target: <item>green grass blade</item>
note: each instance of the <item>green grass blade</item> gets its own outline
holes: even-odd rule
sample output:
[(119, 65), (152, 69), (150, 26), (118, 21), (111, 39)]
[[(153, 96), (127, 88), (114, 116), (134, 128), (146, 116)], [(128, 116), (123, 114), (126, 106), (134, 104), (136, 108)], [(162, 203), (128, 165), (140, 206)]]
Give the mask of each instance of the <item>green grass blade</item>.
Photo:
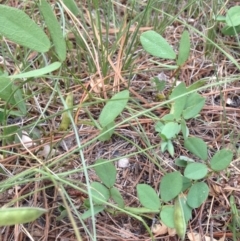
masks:
[(62, 62), (65, 60), (66, 56), (66, 43), (64, 38), (63, 35), (60, 24), (59, 23), (57, 20), (56, 16), (55, 16), (51, 7), (47, 2), (46, 0), (41, 0), (39, 6), (40, 11), (44, 18), (46, 24), (50, 33), (52, 41), (53, 41), (55, 50), (57, 54), (60, 61)]

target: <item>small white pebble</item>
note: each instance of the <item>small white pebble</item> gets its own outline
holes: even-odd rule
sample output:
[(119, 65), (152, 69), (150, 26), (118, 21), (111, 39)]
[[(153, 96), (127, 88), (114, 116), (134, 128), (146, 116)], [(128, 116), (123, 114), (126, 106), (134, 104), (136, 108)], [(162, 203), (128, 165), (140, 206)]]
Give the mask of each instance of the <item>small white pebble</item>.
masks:
[(126, 168), (129, 167), (129, 159), (127, 158), (121, 158), (123, 159), (119, 159), (118, 162), (118, 167), (122, 168)]

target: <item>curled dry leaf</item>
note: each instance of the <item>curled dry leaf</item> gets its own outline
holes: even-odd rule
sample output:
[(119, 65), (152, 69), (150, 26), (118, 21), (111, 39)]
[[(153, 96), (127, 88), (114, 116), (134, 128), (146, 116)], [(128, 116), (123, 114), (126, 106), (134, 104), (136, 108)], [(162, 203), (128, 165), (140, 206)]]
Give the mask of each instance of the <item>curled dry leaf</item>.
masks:
[(129, 159), (127, 158), (122, 158), (118, 160), (118, 167), (122, 168), (126, 168), (129, 167)]
[(100, 93), (103, 86), (103, 80), (101, 79), (97, 79), (95, 80), (91, 78), (90, 81), (90, 85), (94, 92), (96, 93)]
[(174, 236), (176, 235), (176, 229), (172, 228), (168, 228), (168, 232), (169, 236), (173, 237)]
[[(190, 241), (202, 241), (202, 238), (200, 234), (198, 233), (192, 233), (188, 232), (187, 235)], [(206, 241), (218, 241), (216, 239), (212, 239), (209, 237), (208, 236), (204, 236), (205, 240)]]
[(151, 230), (153, 234), (157, 236), (159, 235), (163, 235), (167, 233), (168, 232), (168, 228), (164, 223), (160, 222), (161, 223), (154, 224), (152, 225)]

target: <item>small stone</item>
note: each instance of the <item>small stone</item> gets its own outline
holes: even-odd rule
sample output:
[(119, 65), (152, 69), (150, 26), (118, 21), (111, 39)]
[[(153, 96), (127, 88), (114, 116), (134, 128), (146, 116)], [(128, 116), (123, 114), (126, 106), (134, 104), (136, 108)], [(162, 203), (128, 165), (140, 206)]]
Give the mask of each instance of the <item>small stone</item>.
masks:
[(119, 159), (118, 162), (118, 167), (122, 168), (126, 168), (129, 167), (129, 159), (127, 158), (121, 158), (123, 159)]

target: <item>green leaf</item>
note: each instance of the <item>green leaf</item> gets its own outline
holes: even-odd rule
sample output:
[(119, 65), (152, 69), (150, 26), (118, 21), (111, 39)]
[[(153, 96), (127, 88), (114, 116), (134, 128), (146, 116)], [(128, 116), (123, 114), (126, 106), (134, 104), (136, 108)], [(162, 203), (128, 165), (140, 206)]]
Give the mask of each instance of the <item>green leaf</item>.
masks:
[(229, 166), (233, 158), (233, 154), (232, 151), (225, 149), (221, 149), (223, 150), (218, 151), (213, 157), (210, 162), (210, 166), (212, 170), (217, 171), (217, 172), (225, 169)]
[(190, 48), (190, 40), (188, 31), (185, 30), (182, 34), (180, 41), (179, 50), (178, 58), (177, 60), (177, 64), (178, 66), (182, 66), (187, 60), (189, 58)]
[(192, 208), (187, 204), (187, 200), (185, 196), (186, 195), (181, 195), (179, 198), (179, 200), (182, 206), (184, 214), (186, 224), (187, 222), (188, 224), (188, 222), (192, 217)]
[[(16, 104), (16, 102), (14, 96), (12, 95), (13, 93), (13, 81), (12, 81), (9, 79), (5, 77), (0, 77), (0, 98), (3, 100), (7, 101), (11, 104)], [(11, 99), (10, 97), (11, 95)]]
[(196, 162), (192, 159), (186, 156), (181, 156), (175, 160), (175, 165), (179, 166), (180, 167), (185, 167), (189, 164), (187, 163), (192, 163)]
[(46, 24), (51, 36), (52, 42), (53, 40), (54, 47), (60, 61), (63, 62), (66, 58), (66, 43), (64, 39), (60, 24), (59, 24), (55, 15), (51, 7), (46, 0), (41, 0), (39, 3), (39, 7), (40, 11), (44, 18)]
[(100, 179), (108, 188), (112, 187), (115, 183), (116, 179), (116, 169), (113, 163), (108, 161), (109, 160), (102, 159), (100, 159), (96, 161), (95, 164), (97, 164), (94, 168), (94, 169), (96, 173)]
[(203, 160), (207, 160), (208, 156), (207, 151), (207, 146), (205, 142), (201, 139), (196, 137), (190, 137), (186, 139), (184, 143), (185, 148)]
[(226, 17), (226, 24), (229, 26), (236, 26), (240, 25), (240, 6), (233, 6), (235, 7), (231, 7), (227, 12)]
[(222, 15), (217, 15), (215, 20), (219, 22), (225, 22), (226, 21), (226, 17)]
[(156, 210), (156, 209), (160, 209), (161, 205), (160, 200), (154, 189), (150, 186), (146, 184), (138, 184), (137, 187), (137, 193), (140, 203), (145, 207), (149, 209)]
[(129, 99), (129, 92), (128, 90), (124, 90), (114, 95), (107, 103), (104, 107), (99, 117), (99, 121), (102, 127), (104, 127), (108, 125), (110, 123), (114, 121), (117, 116), (121, 113), (126, 106)]
[(100, 133), (101, 136), (98, 137), (98, 140), (101, 141), (106, 141), (110, 140), (110, 139), (113, 134), (115, 130), (114, 125), (115, 127), (115, 122), (112, 122), (103, 127)]
[(112, 187), (110, 190), (110, 195), (113, 200), (117, 203), (120, 208), (124, 208), (125, 204), (124, 205), (124, 200), (121, 194), (117, 188), (116, 187)]
[(194, 90), (195, 90), (205, 85), (206, 84), (206, 80), (205, 79), (201, 79), (195, 82), (189, 86), (187, 88), (188, 92)]
[(63, 210), (59, 210), (60, 212), (60, 216), (59, 214), (56, 218), (56, 221), (60, 221), (67, 217), (68, 215), (67, 210), (65, 209)]
[(10, 76), (8, 78), (14, 79), (21, 78), (26, 78), (37, 77), (42, 76), (46, 74), (54, 71), (58, 69), (61, 65), (61, 63), (59, 62), (55, 62), (53, 63), (48, 65), (48, 66), (38, 69), (34, 70), (24, 73), (22, 73)]
[(193, 93), (189, 95), (186, 101), (186, 104), (183, 111), (183, 116), (185, 120), (195, 117), (200, 112), (203, 107), (205, 103), (205, 98), (204, 98), (200, 95), (197, 93)]
[[(176, 119), (179, 119), (182, 114), (183, 111), (188, 97), (189, 96), (185, 95), (181, 97), (174, 100), (174, 104), (173, 102), (171, 109), (171, 114), (173, 114)], [(182, 95), (188, 92), (184, 83), (182, 82), (174, 88), (170, 96), (170, 99), (172, 99)]]
[(167, 202), (173, 199), (181, 192), (182, 188), (182, 174), (181, 176), (180, 172), (177, 171), (175, 172), (169, 173), (165, 175), (162, 179), (160, 183), (160, 193), (161, 199), (165, 202)]
[(45, 209), (40, 208), (36, 207), (12, 207), (10, 208), (0, 208), (0, 218), (1, 216), (0, 222), (0, 226), (8, 226), (18, 224), (22, 224), (31, 222), (35, 220), (48, 211)]
[(166, 59), (176, 59), (176, 55), (173, 49), (168, 43), (161, 35), (154, 31), (152, 29), (141, 34), (140, 39), (140, 41), (145, 51), (154, 56)]
[(15, 85), (12, 86), (12, 87), (14, 94), (14, 98), (17, 106), (20, 111), (23, 115), (26, 115), (27, 113), (27, 109), (25, 101), (23, 98), (22, 94), (22, 90), (18, 87)]
[(66, 131), (69, 127), (71, 123), (71, 119), (70, 117), (73, 106), (73, 93), (71, 92), (67, 95), (66, 100), (66, 108), (64, 113), (63, 111), (61, 123), (60, 124), (58, 130), (62, 131)]
[(132, 213), (137, 214), (152, 213), (159, 213), (159, 209), (153, 210), (154, 209), (149, 209), (145, 207), (129, 207), (125, 206), (124, 209), (125, 210)]
[(171, 140), (168, 140), (167, 149), (169, 153), (173, 158), (174, 155), (174, 148), (173, 144)]
[(80, 13), (80, 12), (75, 1), (73, 0), (62, 0), (63, 2), (70, 11), (76, 16)]
[(161, 133), (161, 137), (165, 139), (166, 140), (168, 140), (175, 137), (179, 132), (180, 130), (180, 125), (174, 122), (167, 122), (169, 123), (165, 124), (163, 128)]
[(180, 198), (179, 196), (175, 199), (174, 208), (174, 225), (176, 232), (181, 239), (181, 240), (185, 240), (184, 239), (186, 232), (186, 222), (183, 207), (181, 200), (180, 202)]
[(7, 142), (5, 143), (11, 144), (13, 143), (15, 139), (15, 135), (18, 131), (19, 130), (19, 126), (17, 125), (11, 125), (3, 127), (3, 135), (2, 139), (3, 139)]
[(182, 82), (176, 86), (173, 90), (170, 96), (170, 100), (171, 100), (188, 92), (186, 87), (185, 83)]
[(44, 31), (35, 23), (29, 18), (29, 16), (22, 11), (16, 8), (11, 7), (1, 4), (0, 7), (0, 34), (12, 41), (18, 44), (39, 52), (47, 52), (50, 48), (50, 42)]
[(164, 125), (161, 121), (157, 121), (155, 125), (155, 131), (158, 132), (162, 132), (162, 130), (164, 126)]
[(182, 160), (179, 158), (178, 157), (175, 161), (175, 165), (179, 167), (186, 167), (188, 163), (184, 160)]
[[(93, 206), (94, 215), (98, 214), (99, 213), (104, 210), (105, 207), (101, 205), (97, 205), (99, 206)], [(92, 214), (91, 209), (88, 209), (88, 210), (84, 212), (81, 216), (82, 219), (85, 220), (90, 217), (92, 216)]]
[(189, 163), (185, 169), (184, 172), (184, 176), (190, 179), (194, 180), (198, 180), (203, 178), (207, 175), (208, 169), (206, 165), (201, 163)]
[(240, 25), (236, 26), (226, 26), (221, 29), (221, 31), (224, 35), (229, 36), (233, 35), (233, 36), (238, 34), (239, 32), (240, 34)]
[(207, 198), (209, 193), (209, 189), (206, 183), (202, 182), (198, 182), (198, 183), (193, 184), (189, 191), (188, 195), (187, 196), (187, 201), (188, 205), (192, 208), (197, 208), (201, 206), (205, 201)]
[(6, 118), (4, 113), (0, 111), (0, 123), (2, 124), (5, 119)]
[(193, 182), (189, 179), (183, 176), (182, 178), (183, 180), (182, 192), (184, 192), (189, 188), (191, 187), (192, 183)]
[(162, 121), (166, 121), (166, 122), (170, 121), (174, 121), (175, 117), (173, 114), (168, 114), (164, 115), (161, 119)]
[(92, 191), (91, 189), (92, 195), (92, 197), (95, 204), (102, 204), (106, 202), (108, 200), (110, 196), (109, 190), (102, 184), (98, 182), (92, 182), (91, 185)]
[(181, 121), (181, 129), (183, 136), (184, 140), (186, 140), (188, 138), (189, 134), (189, 130), (186, 124), (186, 122), (183, 118)]
[(161, 145), (161, 152), (163, 153), (167, 150), (168, 146), (168, 141), (165, 141), (163, 139), (160, 145)]
[(160, 215), (161, 220), (166, 226), (170, 228), (174, 228), (174, 206), (172, 205), (164, 205), (162, 208)]
[(163, 91), (166, 85), (166, 81), (164, 80), (159, 80), (159, 78), (157, 77), (155, 77), (150, 80), (154, 83), (155, 83), (156, 89), (156, 90), (160, 92), (161, 91)]

